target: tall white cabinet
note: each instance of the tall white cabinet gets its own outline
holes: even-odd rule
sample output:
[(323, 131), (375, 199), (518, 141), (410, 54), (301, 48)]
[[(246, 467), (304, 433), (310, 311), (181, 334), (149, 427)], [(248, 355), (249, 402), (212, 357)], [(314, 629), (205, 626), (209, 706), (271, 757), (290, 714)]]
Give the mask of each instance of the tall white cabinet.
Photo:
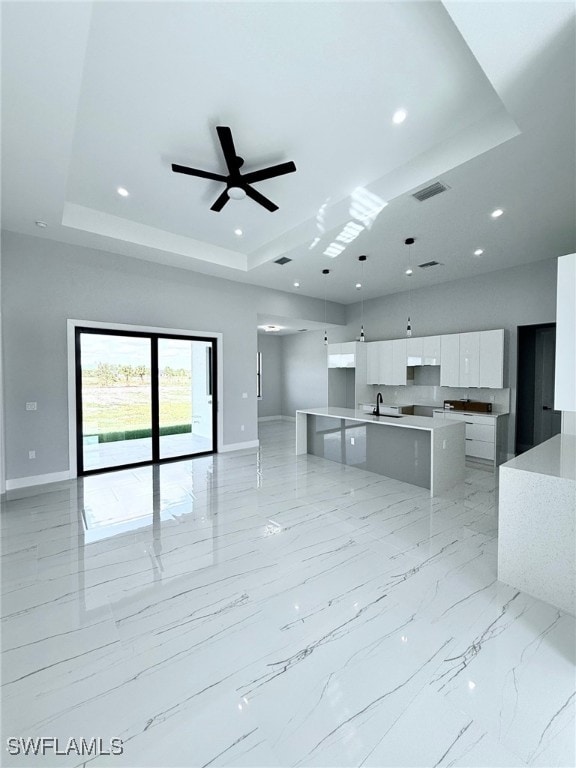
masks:
[(504, 329), (485, 331), (479, 333), (479, 386), (489, 388), (503, 388), (504, 374)]
[(441, 339), (440, 376), (440, 385), (450, 387), (460, 387), (460, 334), (451, 334), (449, 335), (442, 335)]
[(469, 332), (460, 334), (459, 349), (459, 386), (464, 388), (477, 387), (479, 386), (480, 373), (479, 369), (480, 363), (480, 332)]

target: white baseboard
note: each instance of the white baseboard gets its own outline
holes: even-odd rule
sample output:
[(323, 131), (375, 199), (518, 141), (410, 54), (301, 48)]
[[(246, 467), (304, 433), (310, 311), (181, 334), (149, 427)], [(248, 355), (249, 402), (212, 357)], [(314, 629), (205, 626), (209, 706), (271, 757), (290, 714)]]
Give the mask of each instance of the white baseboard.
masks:
[(31, 476), (6, 480), (6, 490), (14, 490), (33, 486), (37, 485), (41, 485), (68, 480), (70, 479), (70, 471), (64, 471), (62, 472), (58, 472), (35, 476)]
[(231, 444), (227, 444), (220, 447), (218, 451), (219, 453), (228, 452), (246, 449), (257, 448), (259, 445), (259, 440), (252, 440), (254, 441), (249, 441)]
[(296, 417), (281, 415), (274, 416), (258, 417), (258, 422), (277, 421), (281, 421), (294, 422), (296, 421)]

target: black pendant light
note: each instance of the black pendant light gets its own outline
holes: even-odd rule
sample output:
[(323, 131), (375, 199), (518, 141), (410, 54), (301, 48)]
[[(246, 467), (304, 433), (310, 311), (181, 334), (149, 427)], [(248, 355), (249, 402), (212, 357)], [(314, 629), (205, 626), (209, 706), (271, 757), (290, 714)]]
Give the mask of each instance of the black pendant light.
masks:
[[(363, 294), (361, 294), (361, 327), (359, 341), (361, 342), (365, 342), (365, 339), (363, 313), (364, 306)], [(364, 284), (364, 266), (367, 259), (367, 255), (359, 255), (358, 260), (361, 264), (361, 277), (360, 290), (363, 290)]]
[[(412, 267), (411, 250), (411, 246), (415, 243), (415, 238), (411, 237), (406, 238), (405, 243), (408, 247), (408, 258), (407, 267), (405, 273), (408, 277), (411, 277), (413, 273)], [(411, 318), (412, 310), (411, 283), (408, 290), (408, 317), (406, 329), (406, 336), (411, 338), (412, 334)]]
[[(327, 284), (325, 281), (324, 290), (324, 294), (325, 324), (324, 341), (324, 345), (328, 345), (328, 340), (326, 324), (327, 320)], [(329, 269), (323, 269), (322, 274), (326, 277), (329, 275), (330, 271)]]

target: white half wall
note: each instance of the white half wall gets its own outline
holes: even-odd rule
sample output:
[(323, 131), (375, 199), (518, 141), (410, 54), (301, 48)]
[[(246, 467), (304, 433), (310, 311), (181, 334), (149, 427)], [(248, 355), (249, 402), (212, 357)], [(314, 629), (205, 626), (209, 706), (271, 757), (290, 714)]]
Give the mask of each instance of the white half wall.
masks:
[(282, 414), (282, 370), (283, 366), (282, 343), (283, 337), (270, 334), (258, 333), (258, 351), (262, 356), (262, 397), (258, 401), (258, 419), (275, 416)]
[(576, 412), (576, 254), (571, 254), (558, 258), (557, 287), (555, 378), (555, 387), (554, 408), (561, 411)]

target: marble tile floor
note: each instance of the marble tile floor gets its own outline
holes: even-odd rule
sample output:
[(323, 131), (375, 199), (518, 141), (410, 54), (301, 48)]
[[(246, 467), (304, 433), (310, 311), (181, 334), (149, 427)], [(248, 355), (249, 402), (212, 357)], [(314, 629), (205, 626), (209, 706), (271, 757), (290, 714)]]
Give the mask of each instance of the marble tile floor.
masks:
[(482, 766), (486, 768), (575, 766), (575, 618), (496, 580), (497, 490), (493, 473), (468, 468), (465, 482), (444, 496), (430, 499), (426, 490), (311, 456), (294, 456), (294, 425), (272, 421), (261, 426), (261, 449), (105, 474), (9, 494), (2, 508), (2, 737), (55, 737), (64, 752), (71, 738), (123, 739), (123, 755), (8, 755), (3, 744), (4, 766), (190, 766)]

